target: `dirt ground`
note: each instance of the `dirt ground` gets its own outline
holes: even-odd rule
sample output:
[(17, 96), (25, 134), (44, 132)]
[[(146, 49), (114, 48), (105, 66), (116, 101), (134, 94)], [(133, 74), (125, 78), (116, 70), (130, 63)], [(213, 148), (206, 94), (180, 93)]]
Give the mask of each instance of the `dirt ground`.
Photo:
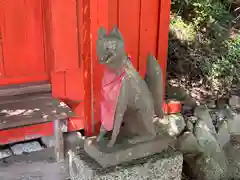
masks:
[(49, 148), (50, 149), (45, 149), (39, 152), (35, 152), (30, 154), (26, 154), (19, 156), (13, 156), (4, 160), (0, 161), (0, 180), (68, 180), (69, 178), (68, 172), (66, 164), (61, 164), (61, 165), (55, 162), (53, 154), (53, 149)]

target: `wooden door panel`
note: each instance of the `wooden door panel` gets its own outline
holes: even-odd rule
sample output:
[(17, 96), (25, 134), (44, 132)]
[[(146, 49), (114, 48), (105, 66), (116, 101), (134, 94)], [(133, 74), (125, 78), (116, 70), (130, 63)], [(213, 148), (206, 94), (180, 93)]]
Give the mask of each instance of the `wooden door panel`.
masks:
[(139, 41), (140, 17), (141, 5), (141, 1), (139, 0), (130, 0), (132, 1), (126, 0), (119, 0), (119, 20), (118, 18), (119, 23), (118, 25), (123, 36), (124, 37), (126, 49), (128, 53), (132, 56), (132, 62), (135, 68), (138, 69), (139, 49)]
[[(140, 25), (139, 46), (139, 72), (142, 77), (144, 77), (146, 72), (146, 68), (147, 62), (146, 62), (148, 54), (151, 53), (155, 56), (156, 56), (158, 31), (158, 27), (159, 17), (158, 18), (159, 10), (159, 0), (153, 0), (149, 1), (141, 0), (141, 12)], [(151, 12), (151, 18), (149, 18), (149, 12)]]
[(2, 29), (3, 51), (3, 64), (5, 75), (5, 77), (14, 77), (44, 74), (46, 73), (45, 67), (44, 56), (44, 50), (43, 27), (43, 21), (42, 6), (41, 0), (10, 0), (4, 1), (2, 3), (3, 12), (2, 10)]
[(2, 48), (2, 44), (1, 31), (1, 27), (0, 29), (0, 76), (1, 78), (4, 74), (3, 63), (3, 57)]

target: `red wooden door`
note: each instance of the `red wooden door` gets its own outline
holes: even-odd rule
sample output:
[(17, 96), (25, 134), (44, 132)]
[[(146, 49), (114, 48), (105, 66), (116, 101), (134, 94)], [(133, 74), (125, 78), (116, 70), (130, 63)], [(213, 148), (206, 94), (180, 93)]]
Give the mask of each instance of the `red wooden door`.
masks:
[(44, 44), (42, 0), (10, 0), (6, 1), (0, 1), (1, 12), (0, 31), (1, 36), (0, 59), (0, 85), (5, 85), (18, 83), (33, 82), (40, 81), (48, 79), (47, 70), (44, 55)]

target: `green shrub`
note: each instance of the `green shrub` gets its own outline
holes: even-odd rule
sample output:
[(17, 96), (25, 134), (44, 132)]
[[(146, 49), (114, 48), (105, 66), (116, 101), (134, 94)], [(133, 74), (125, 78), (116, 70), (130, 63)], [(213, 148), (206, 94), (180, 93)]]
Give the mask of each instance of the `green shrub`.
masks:
[(201, 30), (203, 27), (208, 28), (209, 32), (209, 36), (210, 35), (215, 38), (219, 38), (223, 37), (223, 34), (227, 32), (229, 26), (233, 18), (231, 14), (229, 13), (229, 9), (222, 1), (218, 0), (173, 0), (172, 3), (172, 11), (178, 15), (180, 15), (186, 19), (194, 24), (194, 26), (197, 30)]
[(240, 83), (240, 36), (239, 34), (236, 38), (228, 41), (226, 41), (227, 49), (227, 50), (226, 54), (220, 57), (214, 62), (212, 64), (211, 68), (209, 68), (209, 73), (211, 80), (213, 80), (219, 84), (215, 84), (217, 89), (218, 86), (225, 86), (226, 88), (230, 88), (232, 84), (236, 84)]
[(235, 32), (234, 34), (237, 34), (235, 38), (231, 38), (233, 21), (233, 16), (230, 10), (230, 5), (228, 0), (172, 0), (172, 13), (170, 27), (169, 60), (169, 68), (170, 74), (176, 74), (176, 77), (180, 77), (177, 73), (181, 72), (185, 78), (188, 74), (191, 80), (191, 76), (200, 77), (200, 79), (205, 79), (203, 82), (210, 87), (212, 91), (222, 94), (226, 92), (233, 84), (240, 84), (240, 34)]
[(172, 15), (171, 17), (170, 26), (170, 30), (173, 34), (174, 36), (180, 40), (185, 41), (190, 41), (190, 42), (194, 41), (196, 36), (196, 32), (194, 27), (192, 23), (185, 23), (183, 19), (179, 16)]

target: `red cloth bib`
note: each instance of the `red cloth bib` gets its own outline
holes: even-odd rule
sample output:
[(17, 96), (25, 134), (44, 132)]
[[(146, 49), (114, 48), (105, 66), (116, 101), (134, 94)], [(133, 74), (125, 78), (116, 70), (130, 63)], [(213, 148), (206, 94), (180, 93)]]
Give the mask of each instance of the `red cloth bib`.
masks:
[(119, 94), (120, 96), (120, 91), (125, 74), (125, 71), (124, 71), (119, 75), (105, 67), (104, 69), (104, 73), (102, 81), (101, 98), (100, 106), (101, 110), (101, 122), (103, 126), (106, 130), (111, 131), (113, 128), (114, 121), (116, 108), (118, 100)]
[[(122, 85), (122, 82), (126, 74), (124, 70), (123, 71), (120, 75), (118, 75), (113, 71), (112, 71), (106, 67), (104, 67), (104, 73), (102, 81), (101, 98), (100, 104), (101, 112), (101, 122), (104, 128), (108, 131), (114, 130), (113, 129), (115, 115), (118, 99)], [(131, 60), (133, 58), (130, 56), (127, 57)]]

